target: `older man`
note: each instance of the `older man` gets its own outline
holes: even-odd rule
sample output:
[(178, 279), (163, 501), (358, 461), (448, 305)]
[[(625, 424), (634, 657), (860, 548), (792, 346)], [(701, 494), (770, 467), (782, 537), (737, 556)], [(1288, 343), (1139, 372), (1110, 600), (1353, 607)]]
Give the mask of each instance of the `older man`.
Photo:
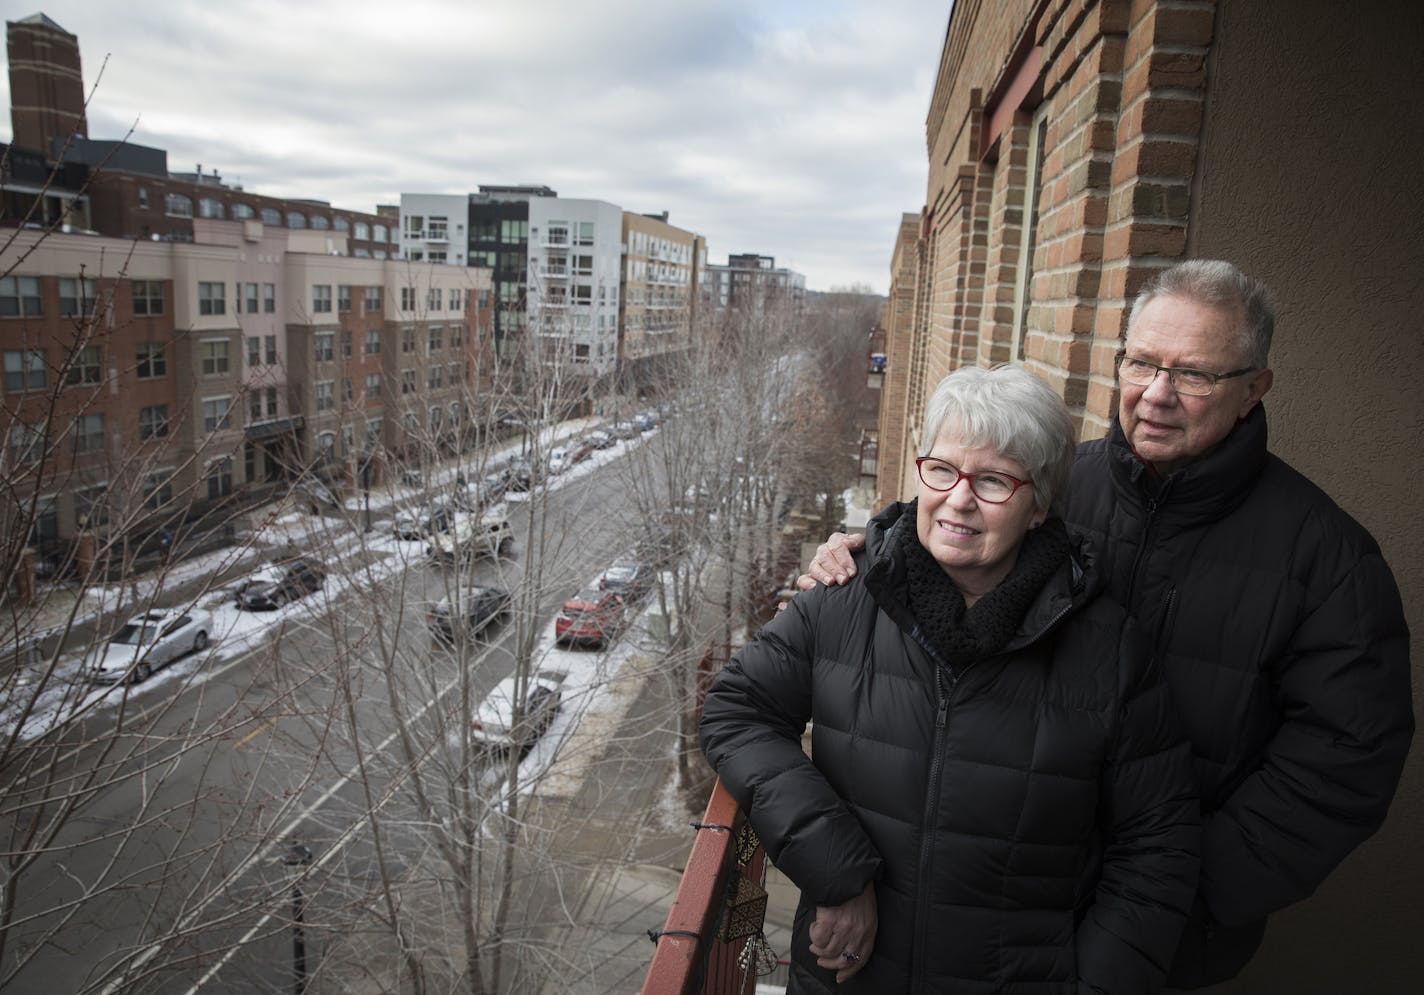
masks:
[[(1121, 405), (1108, 437), (1080, 445), (1065, 518), (1092, 537), (1107, 565), (1114, 595), (1148, 625), (1193, 746), (1204, 815), (1202, 875), (1195, 915), (1182, 940), (1169, 984), (1180, 989), (1200, 987), (1235, 977), (1259, 946), (1268, 914), (1310, 895), (1347, 854), (1380, 827), (1394, 793), (1413, 731), (1407, 631), (1397, 586), (1372, 537), (1315, 485), (1268, 451), (1263, 398), (1273, 383), (1267, 360), (1275, 314), (1265, 287), (1225, 261), (1188, 261), (1163, 272), (1136, 298), (1118, 363)], [(842, 580), (855, 570), (846, 544), (832, 536), (801, 585)]]

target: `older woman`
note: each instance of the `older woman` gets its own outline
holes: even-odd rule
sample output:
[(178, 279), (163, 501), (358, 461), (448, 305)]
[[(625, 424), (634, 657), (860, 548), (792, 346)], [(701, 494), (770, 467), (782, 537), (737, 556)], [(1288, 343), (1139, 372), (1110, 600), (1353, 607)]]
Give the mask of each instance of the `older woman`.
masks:
[[(788, 992), (1106, 992), (1139, 995), (1159, 989), (1191, 902), (1197, 872), (1198, 818), (1188, 757), (1160, 682), (1118, 606), (1102, 596), (1090, 562), (1056, 515), (1073, 457), (1073, 422), (1058, 395), (1021, 367), (963, 368), (942, 381), (926, 408), (917, 500), (885, 512), (874, 522), (876, 555), (847, 586), (803, 592), (729, 663), (707, 695), (700, 737), (710, 760), (757, 830), (774, 862), (800, 889)], [(800, 736), (812, 721), (812, 759), (802, 753)]]

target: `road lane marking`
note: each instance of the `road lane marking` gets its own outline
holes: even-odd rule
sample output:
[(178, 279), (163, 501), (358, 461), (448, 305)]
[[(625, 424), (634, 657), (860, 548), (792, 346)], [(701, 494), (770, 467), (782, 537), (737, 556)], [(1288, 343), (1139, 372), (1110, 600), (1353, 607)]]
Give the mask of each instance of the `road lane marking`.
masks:
[(269, 728), (274, 727), (282, 717), (288, 716), (293, 713), (283, 711), (279, 713), (259, 726), (234, 744), (234, 749), (240, 749), (248, 742)]

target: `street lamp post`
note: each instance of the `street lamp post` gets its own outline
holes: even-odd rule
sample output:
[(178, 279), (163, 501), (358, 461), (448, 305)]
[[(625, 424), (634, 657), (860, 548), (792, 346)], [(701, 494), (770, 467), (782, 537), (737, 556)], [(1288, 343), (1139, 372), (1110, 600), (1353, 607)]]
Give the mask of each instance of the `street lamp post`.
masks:
[(301, 889), (301, 869), (310, 863), (313, 857), (311, 849), (303, 844), (292, 844), (282, 858), (285, 866), (299, 868), (293, 883), (292, 900), (294, 989), (295, 995), (304, 995), (306, 988), (306, 958), (303, 919), (304, 901)]

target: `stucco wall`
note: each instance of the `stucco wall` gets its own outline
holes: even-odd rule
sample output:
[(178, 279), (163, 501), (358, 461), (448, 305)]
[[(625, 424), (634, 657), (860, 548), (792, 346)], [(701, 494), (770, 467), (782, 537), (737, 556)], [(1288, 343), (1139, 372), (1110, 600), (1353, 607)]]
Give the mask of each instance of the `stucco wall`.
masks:
[[(1279, 296), (1280, 320), (1272, 356), (1277, 380), (1266, 400), (1274, 450), (1322, 486), (1377, 536), (1401, 586), (1412, 635), (1416, 716), (1424, 673), (1424, 546), (1418, 486), (1424, 441), (1424, 205), (1418, 170), (1424, 159), (1424, 60), (1424, 5), (1301, 0), (1290, 4), (1221, 0), (1209, 73), (1207, 123), (1189, 230), (1189, 255), (1231, 259), (1267, 282)], [(1216, 992), (1387, 993), (1424, 990), (1424, 850), (1418, 843), (1424, 820), (1424, 755), (1417, 741), (1385, 829), (1344, 863), (1314, 898), (1273, 918), (1265, 948), (1242, 977)]]

